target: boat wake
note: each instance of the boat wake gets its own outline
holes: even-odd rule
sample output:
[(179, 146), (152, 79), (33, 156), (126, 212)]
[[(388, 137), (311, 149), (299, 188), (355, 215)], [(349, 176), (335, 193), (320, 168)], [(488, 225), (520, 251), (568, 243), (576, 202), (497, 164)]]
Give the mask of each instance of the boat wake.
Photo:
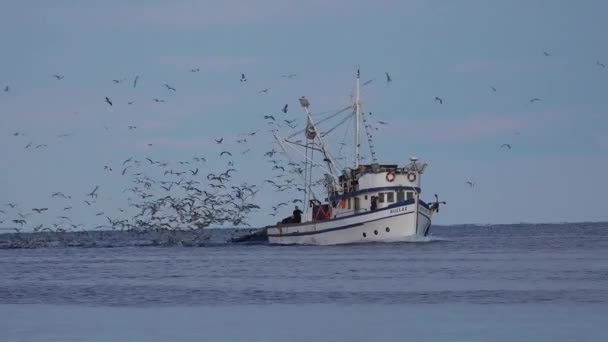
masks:
[[(436, 236), (423, 236), (411, 235), (413, 236), (408, 236), (396, 238), (390, 238), (385, 240), (384, 242), (391, 243), (423, 243), (442, 242), (451, 241), (450, 239), (442, 237)], [(383, 243), (382, 241), (377, 243)]]

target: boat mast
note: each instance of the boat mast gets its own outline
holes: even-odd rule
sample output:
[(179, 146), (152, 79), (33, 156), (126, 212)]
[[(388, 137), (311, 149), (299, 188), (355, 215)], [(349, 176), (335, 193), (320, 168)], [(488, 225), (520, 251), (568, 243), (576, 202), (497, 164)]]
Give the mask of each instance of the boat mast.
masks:
[(355, 168), (358, 168), (360, 159), (360, 118), (360, 71), (359, 66), (357, 66), (356, 86), (355, 121)]

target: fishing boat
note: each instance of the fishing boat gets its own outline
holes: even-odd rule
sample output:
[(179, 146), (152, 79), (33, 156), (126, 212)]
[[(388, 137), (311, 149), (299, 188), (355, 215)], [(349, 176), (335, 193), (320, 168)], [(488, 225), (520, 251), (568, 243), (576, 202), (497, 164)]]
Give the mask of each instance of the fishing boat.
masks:
[[(303, 211), (300, 220), (287, 219), (265, 227), (265, 233), (270, 244), (280, 244), (331, 245), (357, 243), (399, 241), (417, 236), (422, 237), (429, 235), (433, 215), (439, 211), (439, 205), (443, 204), (435, 194), (435, 202), (427, 203), (422, 198), (422, 176), (428, 165), (411, 156), (401, 167), (398, 163), (378, 163), (373, 145), (370, 119), (362, 113), (360, 71), (357, 67), (354, 99), (354, 103), (323, 118), (312, 113), (309, 99), (303, 96), (298, 100), (307, 118), (305, 128), (286, 137), (280, 136), (278, 131), (274, 131), (274, 137), (285, 156), (295, 154), (304, 158), (302, 162), (290, 165), (304, 165), (295, 172), (302, 180)], [(353, 130), (352, 153), (352, 164), (346, 166), (329, 150), (329, 136), (351, 120), (354, 124), (348, 128)], [(361, 161), (362, 130), (366, 131), (370, 160), (366, 164)], [(321, 127), (333, 119), (339, 122), (325, 130)], [(341, 147), (350, 145), (342, 142)]]

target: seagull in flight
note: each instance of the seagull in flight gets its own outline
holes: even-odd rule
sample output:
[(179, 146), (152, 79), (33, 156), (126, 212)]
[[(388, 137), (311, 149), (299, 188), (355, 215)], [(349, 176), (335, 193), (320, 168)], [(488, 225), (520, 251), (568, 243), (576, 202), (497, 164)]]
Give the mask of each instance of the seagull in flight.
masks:
[(439, 104), (443, 104), (443, 100), (439, 97), (436, 96), (434, 99), (435, 101), (441, 103)]
[(113, 106), (113, 104), (111, 100), (110, 101), (109, 97), (106, 96), (105, 98), (105, 102), (109, 104), (111, 106)]
[(95, 187), (91, 193), (86, 194), (86, 196), (88, 196), (92, 198), (97, 198), (97, 193), (96, 193), (99, 188), (98, 184), (96, 187), (95, 185)]
[(466, 181), (465, 184), (467, 184), (470, 188), (474, 187), (476, 183), (472, 181)]
[(387, 84), (388, 83), (392, 82), (392, 79), (389, 73), (387, 72), (385, 72), (386, 80)]
[(136, 75), (133, 81), (133, 87), (134, 89), (137, 85), (139, 79), (139, 75)]
[(58, 80), (62, 80), (64, 77), (63, 75), (59, 75), (55, 74), (52, 76)]
[(282, 111), (283, 113), (287, 113), (288, 111), (288, 104), (285, 104), (283, 108), (282, 107)]
[(163, 85), (163, 86), (167, 88), (169, 90), (171, 90), (175, 92), (176, 90), (175, 88), (170, 85), (166, 83)]
[(513, 147), (509, 144), (505, 143), (506, 144), (503, 144), (499, 147), (501, 148), (505, 147), (509, 149), (509, 150)]
[(221, 139), (214, 139), (217, 144), (221, 144), (223, 142), (224, 138), (219, 138)]
[(537, 102), (542, 100), (539, 98), (534, 98), (530, 100), (530, 104), (531, 103)]
[(597, 61), (596, 64), (597, 65), (600, 67), (605, 68), (605, 64), (604, 64), (599, 61)]
[(4, 92), (9, 92), (10, 91), (10, 87), (8, 84), (6, 87), (5, 85)]
[(200, 68), (194, 68), (189, 70), (191, 71), (189, 72), (196, 73), (194, 72), (199, 72), (200, 70)]
[(283, 75), (280, 77), (285, 78), (292, 79), (293, 78), (297, 75), (292, 73), (291, 74)]
[(549, 56), (551, 55), (546, 51), (543, 51), (544, 56), (548, 57)]
[(498, 91), (497, 90), (494, 86), (490, 86), (491, 90), (494, 92)]
[(165, 100), (156, 98), (152, 99), (157, 103), (165, 103)]
[(266, 115), (265, 114), (264, 119), (270, 119), (274, 121), (275, 121), (275, 120), (274, 116), (270, 115)]
[(258, 92), (261, 93), (267, 94), (270, 89), (271, 88), (266, 88), (261, 90)]
[(246, 82), (247, 80), (247, 79), (244, 73), (241, 73), (240, 83), (241, 82)]

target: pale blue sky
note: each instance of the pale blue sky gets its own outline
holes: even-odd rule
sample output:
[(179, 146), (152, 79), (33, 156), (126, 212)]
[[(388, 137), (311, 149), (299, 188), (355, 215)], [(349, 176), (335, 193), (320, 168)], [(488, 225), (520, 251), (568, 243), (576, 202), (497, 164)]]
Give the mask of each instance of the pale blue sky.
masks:
[[(253, 154), (238, 160), (239, 178), (257, 184), (271, 171), (260, 155), (270, 148), (270, 135), (265, 133), (264, 114), (284, 115), (279, 110), (287, 102), (292, 110), (286, 117), (303, 117), (297, 109), (297, 98), (306, 94), (316, 111), (340, 109), (348, 104), (355, 64), (360, 64), (363, 79), (377, 79), (364, 90), (364, 107), (377, 119), (392, 123), (376, 132), (375, 143), (380, 161), (404, 163), (411, 154), (430, 164), (424, 178), (423, 193), (428, 200), (434, 192), (449, 203), (434, 220), (437, 224), (580, 221), (608, 220), (608, 203), (603, 199), (608, 190), (608, 68), (599, 67), (598, 61), (608, 65), (607, 23), (608, 3), (601, 1), (345, 1), (216, 1), (20, 1), (3, 3), (0, 12), (0, 91), (9, 84), (10, 92), (0, 92), (0, 200), (8, 220), (35, 207), (50, 207), (53, 211), (31, 221), (50, 225), (63, 204), (49, 198), (52, 192), (63, 191), (74, 197), (74, 220), (91, 226), (104, 220), (93, 213), (115, 213), (127, 179), (119, 175), (121, 161), (129, 157), (176, 161), (207, 155), (211, 169), (219, 169), (213, 139), (222, 136), (233, 146), (238, 132), (263, 129), (250, 146)], [(82, 206), (81, 199), (99, 183), (100, 199), (96, 208)], [(266, 209), (252, 217), (251, 224), (262, 225), (275, 222)], [(267, 187), (258, 199), (267, 208), (277, 200)], [(49, 145), (47, 149), (27, 150), (23, 147), (30, 142)], [(20, 211), (4, 207), (6, 202), (19, 202)], [(137, 89), (130, 87), (133, 76), (142, 75)], [(463, 182), (473, 178), (478, 186), (469, 190)], [(161, 86), (168, 82), (178, 90), (173, 94)], [(241, 71), (249, 77), (246, 86), (239, 83)], [(386, 70), (394, 80), (389, 86), (383, 81)], [(290, 72), (298, 74), (292, 81), (279, 77)], [(106, 95), (114, 101), (112, 109), (103, 102)], [(104, 164), (114, 167), (113, 175), (103, 171)], [(125, 77), (125, 84), (116, 85), (111, 80)], [(267, 96), (258, 94), (261, 88), (272, 88)], [(509, 151), (498, 147), (505, 142), (514, 147)], [(152, 102), (155, 97), (166, 99), (165, 105)], [(435, 95), (444, 99), (443, 106), (433, 101)], [(54, 74), (66, 75), (60, 82), (50, 76)], [(74, 134), (66, 138), (56, 138), (61, 132)], [(201, 68), (200, 73), (188, 73), (189, 68)], [(26, 136), (13, 137), (13, 132), (24, 132)], [(543, 101), (530, 104), (535, 96)], [(130, 132), (127, 125), (139, 126)]]

